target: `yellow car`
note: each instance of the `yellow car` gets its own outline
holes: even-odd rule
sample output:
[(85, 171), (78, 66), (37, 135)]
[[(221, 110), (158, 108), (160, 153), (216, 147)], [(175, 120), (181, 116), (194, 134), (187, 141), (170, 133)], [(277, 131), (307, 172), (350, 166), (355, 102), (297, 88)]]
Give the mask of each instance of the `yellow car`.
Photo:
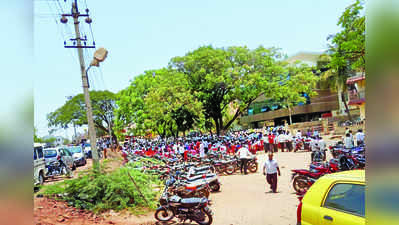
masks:
[(353, 170), (325, 175), (318, 179), (310, 188), (303, 197), (300, 204), (299, 203), (297, 213), (298, 225), (365, 225), (365, 170)]

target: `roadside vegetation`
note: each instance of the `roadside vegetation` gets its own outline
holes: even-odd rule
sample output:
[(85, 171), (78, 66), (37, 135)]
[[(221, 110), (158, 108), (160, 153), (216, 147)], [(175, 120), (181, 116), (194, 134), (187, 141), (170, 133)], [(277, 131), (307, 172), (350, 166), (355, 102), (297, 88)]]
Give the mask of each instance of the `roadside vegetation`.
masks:
[[(95, 172), (92, 168), (80, 173), (76, 179), (67, 180), (54, 184), (43, 187), (42, 194), (49, 198), (65, 201), (70, 205), (80, 209), (84, 209), (92, 211), (95, 213), (101, 213), (109, 210), (120, 211), (125, 209), (135, 213), (144, 209), (155, 209), (157, 205), (159, 192), (157, 188), (161, 185), (161, 181), (156, 176), (145, 173), (133, 168), (133, 164), (128, 164), (127, 166), (118, 168), (112, 171), (107, 170), (107, 166), (108, 162), (103, 163), (99, 172)], [(137, 189), (132, 180), (133, 178), (140, 190)]]

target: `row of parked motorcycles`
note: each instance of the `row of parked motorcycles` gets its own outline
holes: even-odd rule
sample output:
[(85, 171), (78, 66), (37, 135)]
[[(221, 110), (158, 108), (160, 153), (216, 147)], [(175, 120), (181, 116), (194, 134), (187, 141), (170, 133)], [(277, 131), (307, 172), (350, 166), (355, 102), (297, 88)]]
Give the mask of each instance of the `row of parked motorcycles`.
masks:
[(365, 145), (357, 146), (350, 149), (346, 149), (341, 142), (339, 142), (334, 145), (329, 147), (330, 152), (333, 158), (326, 162), (326, 151), (317, 151), (312, 153), (312, 161), (308, 169), (298, 169), (292, 170), (292, 183), (294, 190), (298, 193), (302, 193), (307, 191), (317, 179), (324, 175), (337, 172), (358, 169), (364, 169), (366, 164), (365, 155)]
[[(209, 206), (211, 203), (209, 199), (211, 193), (221, 191), (221, 184), (219, 179), (219, 175), (231, 175), (240, 170), (240, 165), (239, 161), (236, 157), (227, 155), (222, 153), (210, 152), (205, 160), (195, 155), (188, 155), (185, 161), (182, 157), (166, 158), (162, 158), (157, 155), (153, 157), (164, 163), (162, 165), (153, 163), (149, 160), (137, 168), (149, 173), (159, 176), (159, 178), (165, 181), (165, 186), (160, 198), (159, 207), (156, 211), (154, 216), (158, 221), (165, 222), (172, 220), (174, 218), (178, 218), (180, 222), (193, 221), (202, 225), (212, 224), (213, 214)], [(256, 172), (258, 168), (257, 157), (253, 157), (246, 162), (249, 172)], [(142, 161), (143, 156), (129, 155), (129, 162)]]

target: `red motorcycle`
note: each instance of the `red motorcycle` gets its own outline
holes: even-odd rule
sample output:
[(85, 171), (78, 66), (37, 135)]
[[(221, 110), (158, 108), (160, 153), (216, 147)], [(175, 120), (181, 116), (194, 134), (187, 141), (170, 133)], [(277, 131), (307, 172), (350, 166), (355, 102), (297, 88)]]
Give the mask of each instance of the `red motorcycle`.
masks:
[(338, 164), (334, 163), (312, 163), (309, 170), (304, 169), (292, 170), (293, 189), (297, 192), (303, 191), (309, 189), (312, 184), (319, 178), (324, 175), (327, 174), (333, 173), (339, 171)]

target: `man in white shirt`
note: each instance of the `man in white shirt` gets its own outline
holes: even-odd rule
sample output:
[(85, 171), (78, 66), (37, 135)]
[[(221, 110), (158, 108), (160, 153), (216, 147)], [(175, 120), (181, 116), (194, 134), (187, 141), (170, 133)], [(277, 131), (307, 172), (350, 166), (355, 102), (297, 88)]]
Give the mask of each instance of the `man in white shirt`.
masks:
[(204, 144), (202, 140), (199, 147), (200, 158), (204, 158), (205, 156)]
[(352, 138), (351, 138), (349, 133), (347, 133), (343, 139), (343, 141), (345, 148), (349, 149), (353, 147), (353, 145)]
[(178, 147), (179, 154), (183, 157), (181, 158), (184, 158), (184, 148), (182, 143), (180, 143)]
[(301, 139), (302, 138), (302, 134), (300, 130), (298, 130), (295, 136), (296, 138)]
[(280, 176), (280, 169), (279, 169), (277, 161), (273, 159), (273, 153), (269, 153), (268, 158), (269, 159), (265, 161), (263, 169), (263, 174), (266, 175), (266, 179), (268, 184), (269, 184), (271, 189), (274, 193), (278, 192), (276, 191), (277, 187), (277, 175)]
[(362, 130), (363, 129), (359, 129), (357, 133), (355, 134), (357, 145), (358, 146), (362, 145), (364, 143), (365, 135)]
[(242, 175), (244, 169), (244, 174), (247, 174), (247, 165), (248, 159), (253, 155), (249, 152), (248, 147), (248, 145), (245, 145), (239, 149), (236, 154), (240, 160), (240, 170)]

